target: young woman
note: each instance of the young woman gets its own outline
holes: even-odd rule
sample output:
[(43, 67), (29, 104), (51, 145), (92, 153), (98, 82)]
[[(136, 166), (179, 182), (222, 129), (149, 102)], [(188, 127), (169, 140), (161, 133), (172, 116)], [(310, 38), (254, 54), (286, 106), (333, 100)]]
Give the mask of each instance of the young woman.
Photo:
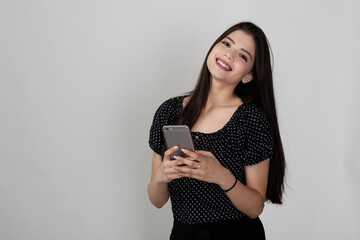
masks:
[[(170, 239), (265, 239), (264, 229), (258, 217), (263, 210), (266, 201), (282, 205), (283, 182), (285, 170), (285, 160), (277, 120), (273, 88), (272, 71), (269, 46), (266, 36), (260, 28), (249, 22), (242, 22), (231, 27), (220, 36), (211, 47), (204, 61), (196, 87), (189, 95), (172, 98), (164, 102), (156, 111), (150, 133), (149, 144), (153, 151), (152, 174), (148, 189), (149, 198), (153, 205), (160, 208), (171, 198), (174, 222)], [(196, 151), (182, 150), (190, 157), (184, 158), (177, 156), (175, 160), (170, 160), (170, 155), (177, 150), (177, 145), (165, 150), (161, 126), (179, 124), (189, 126)]]

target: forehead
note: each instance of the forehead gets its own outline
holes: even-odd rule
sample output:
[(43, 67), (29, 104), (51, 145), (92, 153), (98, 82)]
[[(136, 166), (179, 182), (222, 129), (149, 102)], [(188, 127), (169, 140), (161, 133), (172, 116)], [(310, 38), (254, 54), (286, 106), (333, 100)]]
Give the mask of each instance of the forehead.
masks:
[(235, 45), (234, 46), (240, 49), (242, 48), (248, 51), (254, 56), (255, 54), (255, 48), (256, 46), (252, 36), (241, 30), (236, 30), (232, 32), (227, 36), (230, 37), (235, 43)]

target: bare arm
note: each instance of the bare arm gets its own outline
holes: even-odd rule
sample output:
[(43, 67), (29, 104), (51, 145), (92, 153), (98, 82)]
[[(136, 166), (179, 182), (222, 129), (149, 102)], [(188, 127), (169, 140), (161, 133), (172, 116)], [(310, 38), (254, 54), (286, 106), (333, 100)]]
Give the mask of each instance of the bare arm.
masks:
[(152, 171), (150, 183), (148, 185), (148, 195), (150, 200), (152, 204), (158, 208), (161, 208), (167, 202), (169, 197), (169, 193), (168, 186), (166, 182), (161, 182), (157, 177), (156, 179), (156, 174), (161, 166), (162, 163), (161, 156), (157, 154), (154, 151), (152, 161)]
[(170, 155), (177, 150), (177, 147), (174, 147), (167, 150), (164, 155), (164, 159), (162, 160), (160, 154), (153, 153), (152, 164), (152, 171), (150, 183), (148, 185), (148, 195), (151, 202), (155, 207), (160, 208), (165, 205), (169, 198), (168, 182), (172, 181), (174, 179), (182, 177), (176, 173), (179, 172), (172, 167), (182, 164), (180, 161), (175, 160), (171, 161), (170, 159)]
[[(226, 194), (237, 209), (251, 218), (255, 218), (260, 215), (263, 209), (266, 196), (266, 194), (269, 166), (269, 159), (266, 160), (255, 165), (245, 167), (246, 185), (245, 185), (238, 181), (234, 188)], [(196, 153), (184, 150), (185, 153), (199, 162), (196, 162), (182, 158), (178, 158), (178, 160), (188, 165), (188, 167), (173, 167), (181, 172), (182, 176), (195, 178), (200, 180), (218, 184), (224, 190), (229, 189), (235, 182), (235, 177), (229, 170), (222, 166), (212, 153), (204, 151), (199, 151)], [(196, 167), (200, 164), (200, 168)]]
[[(246, 185), (245, 185), (238, 181), (233, 189), (226, 193), (229, 198), (237, 209), (249, 216), (251, 218), (255, 218), (261, 214), (263, 210), (266, 197), (267, 182), (268, 180), (269, 159), (255, 165), (245, 167)], [(224, 178), (219, 182), (219, 186), (223, 189), (228, 189), (232, 186), (235, 181), (235, 176), (231, 172), (226, 169), (224, 172)]]

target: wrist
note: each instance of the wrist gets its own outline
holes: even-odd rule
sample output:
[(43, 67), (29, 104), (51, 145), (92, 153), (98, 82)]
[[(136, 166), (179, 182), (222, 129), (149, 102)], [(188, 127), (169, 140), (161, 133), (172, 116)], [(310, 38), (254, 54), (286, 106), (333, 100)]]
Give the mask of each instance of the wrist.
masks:
[(167, 184), (168, 183), (164, 177), (160, 176), (156, 176), (153, 180), (154, 184), (159, 185), (163, 184)]
[(153, 180), (155, 184), (160, 185), (165, 185), (163, 184), (167, 185), (170, 182), (168, 178), (162, 171), (161, 169), (160, 171), (158, 171)]
[(226, 193), (227, 193), (233, 189), (236, 185), (238, 181), (238, 180), (235, 176), (235, 181), (231, 187), (227, 189), (221, 189)]
[(221, 175), (221, 177), (218, 184), (219, 185), (221, 189), (226, 190), (232, 187), (236, 178), (228, 169), (224, 168), (224, 170)]

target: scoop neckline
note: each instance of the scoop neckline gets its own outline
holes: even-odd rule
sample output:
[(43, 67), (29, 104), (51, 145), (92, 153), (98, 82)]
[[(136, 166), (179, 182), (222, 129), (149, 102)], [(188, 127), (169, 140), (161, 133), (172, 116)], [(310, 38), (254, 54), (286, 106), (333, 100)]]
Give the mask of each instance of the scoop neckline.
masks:
[[(245, 104), (243, 103), (240, 105), (239, 105), (232, 115), (230, 119), (227, 121), (225, 125), (218, 130), (214, 132), (207, 133), (198, 131), (194, 131), (190, 130), (190, 133), (196, 135), (206, 135), (210, 136), (211, 135), (215, 135), (221, 132), (226, 129), (228, 125), (232, 122), (235, 117), (235, 116)], [(184, 95), (185, 96), (180, 96), (180, 102), (179, 100), (180, 108), (180, 112), (182, 111), (183, 107), (183, 102), (186, 96)]]

